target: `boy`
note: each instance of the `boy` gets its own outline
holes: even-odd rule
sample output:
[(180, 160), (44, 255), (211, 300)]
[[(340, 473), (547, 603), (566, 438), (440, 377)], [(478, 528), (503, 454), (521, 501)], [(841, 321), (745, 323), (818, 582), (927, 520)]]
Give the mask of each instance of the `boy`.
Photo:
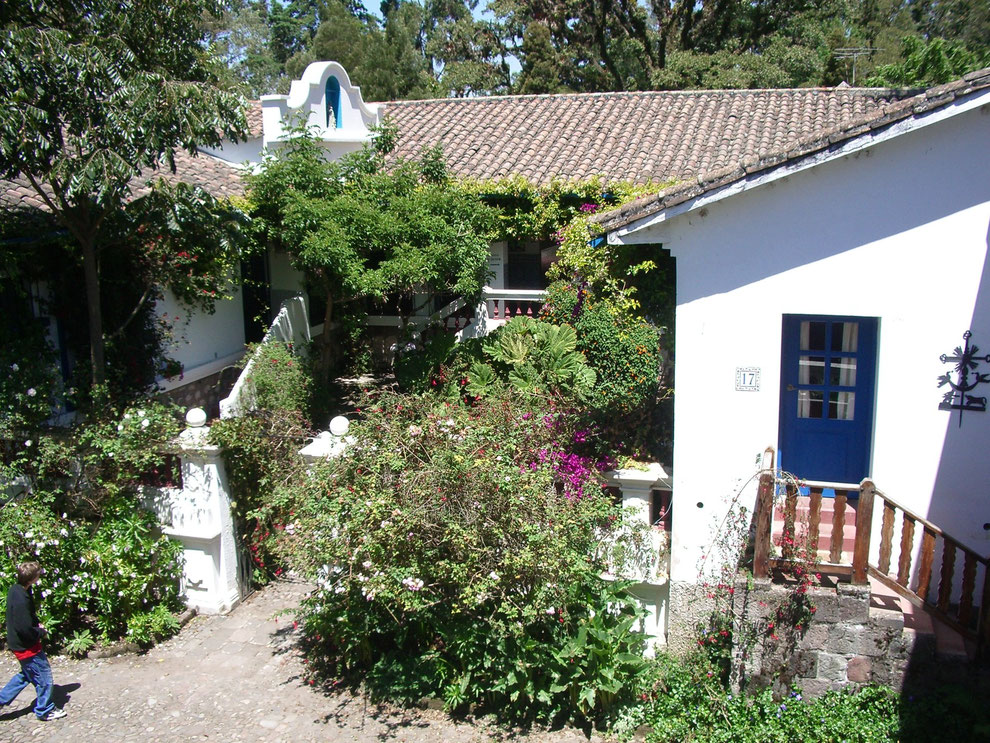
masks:
[(42, 648), (41, 639), (47, 635), (45, 628), (38, 621), (30, 588), (41, 577), (42, 569), (38, 562), (25, 562), (16, 567), (17, 581), (8, 591), (6, 608), (7, 624), (7, 645), (19, 661), (21, 669), (0, 692), (0, 709), (10, 704), (29, 683), (34, 685), (37, 697), (34, 708), (35, 713), (39, 720), (48, 721), (65, 717), (67, 713), (55, 706), (51, 699), (53, 686), (52, 673), (47, 657)]

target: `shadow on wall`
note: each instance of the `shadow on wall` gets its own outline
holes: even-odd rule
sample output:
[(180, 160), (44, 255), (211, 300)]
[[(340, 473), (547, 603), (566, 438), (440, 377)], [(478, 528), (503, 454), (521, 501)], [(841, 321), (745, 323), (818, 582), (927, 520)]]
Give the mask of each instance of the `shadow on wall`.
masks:
[[(937, 148), (929, 144), (927, 130), (916, 131), (857, 154), (818, 167), (756, 190), (775, 189), (780, 197), (759, 199), (761, 224), (773, 226), (774, 240), (766, 241), (764, 233), (752, 235), (740, 234), (735, 225), (746, 222), (753, 203), (744, 196), (719, 203), (712, 208), (739, 211), (739, 218), (720, 219), (723, 230), (718, 249), (705, 256), (711, 265), (733, 265), (733, 271), (704, 271), (688, 286), (678, 286), (678, 305), (727, 292), (925, 225), (990, 200), (990, 179), (986, 178), (985, 159), (973, 156), (969, 121), (950, 120), (941, 124)], [(932, 178), (932, 173), (947, 173), (936, 188), (919, 187), (919, 179)], [(747, 261), (735, 259), (741, 249), (746, 250)], [(877, 277), (849, 277), (871, 282)], [(828, 196), (827, 203), (821, 200), (823, 187)], [(693, 224), (701, 215), (688, 218)]]

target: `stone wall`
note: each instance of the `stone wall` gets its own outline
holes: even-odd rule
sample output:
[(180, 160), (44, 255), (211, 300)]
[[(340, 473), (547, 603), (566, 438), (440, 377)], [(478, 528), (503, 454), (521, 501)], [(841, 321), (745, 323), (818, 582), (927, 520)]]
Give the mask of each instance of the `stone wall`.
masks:
[(162, 393), (162, 397), (188, 410), (197, 407), (203, 408), (211, 419), (219, 418), (219, 401), (228, 395), (239, 373), (239, 369), (231, 367), (181, 386)]
[(775, 693), (784, 694), (794, 687), (800, 687), (806, 696), (817, 697), (829, 690), (875, 683), (902, 690), (911, 671), (932, 667), (934, 659), (934, 637), (906, 630), (901, 611), (871, 607), (869, 587), (840, 583), (813, 588), (808, 593), (815, 610), (813, 619), (799, 630), (792, 627), (768, 627), (778, 608), (788, 601), (793, 588), (768, 581), (741, 581), (736, 584), (734, 607), (733, 686), (751, 691), (773, 685)]

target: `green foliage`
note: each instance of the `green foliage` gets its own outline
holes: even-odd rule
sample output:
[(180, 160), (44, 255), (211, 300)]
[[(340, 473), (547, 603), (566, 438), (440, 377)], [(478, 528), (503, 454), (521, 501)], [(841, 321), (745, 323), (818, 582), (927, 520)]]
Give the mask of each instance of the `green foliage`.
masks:
[[(324, 326), (330, 328), (335, 318), (334, 307), (368, 299), (383, 300), (390, 295), (418, 296), (429, 302), (438, 294), (450, 292), (472, 301), (478, 297), (485, 280), (493, 214), (468, 191), (443, 177), (438, 153), (427, 153), (424, 163), (401, 163), (385, 171), (382, 151), (389, 148), (392, 130), (387, 126), (378, 133), (375, 144), (336, 162), (327, 162), (319, 142), (302, 132), (267, 162), (263, 172), (252, 179), (251, 191), (257, 227), (268, 239), (287, 250), (295, 266), (304, 272), (316, 292), (326, 299)], [(328, 371), (334, 335), (325, 332), (319, 356), (321, 375)]]
[(56, 648), (71, 639), (71, 646), (78, 649), (84, 645), (87, 634), (98, 634), (101, 640), (108, 641), (130, 636), (129, 627), (147, 613), (154, 612), (160, 629), (159, 637), (165, 636), (169, 625), (162, 617), (181, 608), (178, 592), (181, 572), (182, 547), (159, 533), (153, 517), (137, 505), (135, 497), (119, 498), (104, 505), (102, 521), (75, 520), (52, 509), (51, 497), (37, 496), (9, 502), (0, 508), (0, 584), (7, 586), (16, 580), (14, 569), (18, 562), (37, 559), (46, 571), (34, 588), (39, 618), (50, 631), (49, 644)]
[[(219, 145), (222, 140), (237, 141), (247, 127), (239, 98), (224, 89), (214, 60), (199, 42), (200, 15), (218, 11), (218, 4), (207, 0), (156, 4), (91, 0), (83, 5), (65, 0), (46, 1), (10, 0), (0, 13), (0, 74), (11, 93), (0, 100), (0, 176), (26, 179), (69, 238), (62, 244), (73, 261), (81, 257), (86, 302), (92, 383), (99, 386), (106, 380), (105, 344), (123, 328), (104, 328), (101, 292), (101, 252), (123, 243), (125, 254), (143, 265), (152, 276), (136, 307), (146, 307), (160, 281), (153, 256), (145, 256), (143, 241), (127, 228), (153, 204), (161, 207), (162, 189), (145, 198), (131, 199), (142, 174), (165, 165), (174, 168), (175, 150)], [(169, 216), (185, 227), (175, 233), (181, 236), (205, 211), (197, 207), (184, 216), (174, 209)], [(211, 271), (229, 264), (229, 258), (204, 261)], [(198, 250), (203, 257), (218, 244), (212, 238)], [(213, 281), (226, 281), (226, 275), (218, 275)], [(230, 247), (221, 240), (220, 253)], [(133, 316), (124, 312), (125, 325)], [(172, 277), (189, 275), (177, 270)], [(210, 228), (198, 233), (210, 237)]]
[(165, 606), (160, 604), (150, 611), (132, 614), (128, 619), (126, 635), (132, 641), (142, 646), (150, 646), (177, 633), (180, 627), (177, 617)]
[(65, 652), (71, 656), (76, 657), (85, 657), (88, 652), (95, 644), (95, 639), (89, 629), (82, 629), (74, 632), (64, 645)]
[(271, 517), (273, 493), (302, 477), (303, 471), (298, 452), (310, 432), (306, 415), (311, 402), (312, 375), (310, 366), (297, 356), (290, 345), (275, 340), (254, 349), (250, 380), (255, 390), (256, 409), (247, 414), (214, 422), (210, 429), (210, 442), (222, 448), (227, 469), (232, 500), (230, 504), (244, 557), (251, 560), (254, 583), (263, 584), (282, 571), (282, 563), (274, 551), (279, 522)]
[(658, 657), (639, 692), (641, 703), (625, 711), (617, 727), (628, 734), (644, 723), (651, 728), (645, 739), (652, 743), (672, 743), (689, 740), (701, 743), (729, 742), (762, 743), (788, 743), (793, 740), (874, 743), (899, 740), (898, 703), (896, 695), (882, 687), (867, 687), (858, 691), (828, 692), (819, 700), (805, 701), (798, 690), (785, 699), (775, 699), (768, 689), (754, 696), (734, 695), (726, 691), (717, 677), (717, 669), (710, 666), (703, 656), (697, 655), (682, 661), (663, 656)]
[(570, 325), (555, 325), (520, 316), (498, 329), (484, 342), (484, 351), (494, 366), (480, 362), (473, 363), (468, 371), (466, 391), (473, 395), (491, 394), (505, 380), (517, 392), (547, 399), (563, 397), (577, 402), (586, 399), (596, 383), (595, 371), (588, 366), (582, 353), (577, 351), (577, 335)]
[(548, 290), (541, 316), (549, 322), (572, 326), (575, 331), (576, 349), (584, 355), (590, 368), (595, 372), (595, 381), (589, 400), (593, 408), (618, 413), (633, 410), (656, 399), (658, 394), (662, 361), (659, 333), (656, 328), (622, 308), (618, 303), (596, 296), (581, 285), (560, 281), (554, 283)]
[(603, 569), (621, 570), (614, 545), (619, 542), (630, 556), (647, 550), (640, 536), (619, 530), (619, 514), (591, 471), (586, 471), (584, 497), (569, 497), (554, 486), (557, 440), (570, 440), (551, 419), (536, 416), (507, 397), (490, 397), (470, 407), (409, 395), (381, 397), (350, 430), (356, 442), (339, 456), (317, 467), (311, 479), (281, 486), (266, 505), (287, 561), (319, 584), (301, 612), (310, 666), (320, 679), (363, 678), (376, 695), (406, 701), (438, 695), (453, 709), (474, 702), (516, 718), (600, 720), (612, 714), (644, 664), (639, 653), (643, 637), (634, 630), (640, 611), (622, 581), (608, 582), (599, 577)]
[(298, 411), (304, 415), (311, 409), (311, 394), (312, 378), (308, 368), (308, 359), (295, 352), (294, 344), (273, 340), (263, 344), (249, 346), (244, 359), (252, 361), (248, 371), (247, 381), (253, 389), (256, 407), (269, 411)]
[[(11, 317), (0, 323), (0, 439), (20, 439), (21, 435), (42, 425), (51, 415), (60, 386), (60, 380), (53, 351), (46, 339), (39, 324), (22, 316), (19, 327)], [(0, 475), (4, 471), (0, 463)]]
[(606, 182), (597, 177), (584, 181), (555, 180), (545, 185), (536, 185), (520, 175), (483, 181), (466, 181), (464, 187), (498, 210), (496, 238), (508, 240), (561, 240), (563, 229), (582, 216), (586, 217), (600, 209), (620, 205), (656, 187), (621, 182)]
[(252, 580), (261, 586), (282, 572), (282, 563), (275, 553), (276, 525), (283, 522), (271, 517), (272, 495), (276, 489), (298, 481), (302, 476), (302, 463), (297, 453), (310, 433), (301, 411), (292, 409), (261, 409), (245, 415), (216, 421), (210, 428), (210, 442), (222, 448), (227, 469), (232, 499), (230, 504), (241, 546), (252, 565)]
[(144, 400), (122, 409), (109, 406), (102, 409), (91, 409), (70, 428), (36, 430), (24, 434), (23, 444), (8, 469), (7, 474), (25, 477), (30, 491), (49, 494), (58, 509), (90, 516), (102, 515), (105, 504), (122, 494), (133, 493), (141, 483), (164, 484), (172, 475), (167, 466), (167, 452), (181, 429), (179, 412), (175, 406), (152, 400)]
[(875, 74), (866, 81), (866, 85), (873, 86), (908, 87), (925, 87), (945, 83), (961, 77), (968, 72), (990, 65), (990, 50), (985, 50), (982, 54), (969, 51), (962, 44), (935, 38), (926, 42), (916, 36), (907, 36), (902, 41), (904, 52), (903, 61), (880, 66), (876, 69)]

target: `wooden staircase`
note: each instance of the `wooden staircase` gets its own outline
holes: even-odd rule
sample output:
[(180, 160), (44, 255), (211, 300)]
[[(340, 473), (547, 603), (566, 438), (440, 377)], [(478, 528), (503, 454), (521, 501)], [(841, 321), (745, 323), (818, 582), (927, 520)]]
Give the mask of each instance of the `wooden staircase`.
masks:
[[(756, 528), (753, 575), (766, 579), (774, 568), (785, 568), (799, 556), (787, 549), (787, 541), (814, 546), (821, 575), (871, 587), (871, 609), (903, 614), (904, 629), (920, 641), (930, 641), (939, 660), (964, 662), (990, 659), (990, 559), (977, 554), (932, 523), (906, 509), (876, 489), (869, 479), (857, 486), (846, 484), (779, 482), (772, 466), (772, 449), (767, 452), (771, 464), (761, 476), (755, 516)], [(774, 492), (783, 489), (783, 498), (774, 505)]]

